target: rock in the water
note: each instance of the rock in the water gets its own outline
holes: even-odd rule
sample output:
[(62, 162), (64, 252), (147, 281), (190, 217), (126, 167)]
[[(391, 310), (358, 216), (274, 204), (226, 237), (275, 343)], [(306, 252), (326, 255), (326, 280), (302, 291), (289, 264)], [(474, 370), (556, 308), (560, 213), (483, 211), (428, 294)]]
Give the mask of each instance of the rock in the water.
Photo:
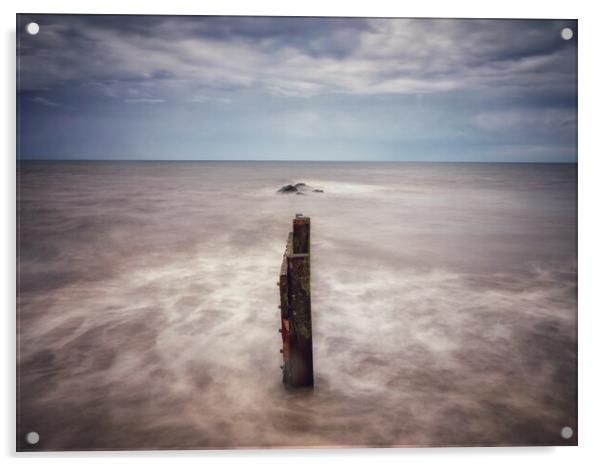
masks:
[(297, 192), (297, 188), (294, 186), (289, 184), (282, 187), (278, 190), (278, 192), (285, 193), (293, 192)]
[(316, 192), (320, 193), (325, 192), (321, 189), (314, 188), (302, 182), (294, 184), (289, 184), (282, 187), (276, 192), (281, 193), (289, 193), (304, 194), (310, 192)]

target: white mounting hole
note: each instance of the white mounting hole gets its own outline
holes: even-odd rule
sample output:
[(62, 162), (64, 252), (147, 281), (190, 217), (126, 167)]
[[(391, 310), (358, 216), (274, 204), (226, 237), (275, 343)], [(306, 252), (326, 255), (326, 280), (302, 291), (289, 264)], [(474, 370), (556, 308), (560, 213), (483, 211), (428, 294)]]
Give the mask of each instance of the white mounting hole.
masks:
[(37, 35), (40, 29), (39, 25), (38, 24), (34, 22), (31, 22), (26, 25), (26, 30), (28, 34), (33, 35)]
[(562, 29), (560, 34), (561, 34), (562, 39), (567, 40), (567, 41), (572, 39), (573, 37), (573, 30), (570, 28), (567, 27)]
[(38, 433), (34, 431), (32, 431), (26, 434), (26, 440), (29, 444), (34, 445), (38, 443), (40, 439), (40, 437)]
[(561, 436), (565, 439), (570, 439), (573, 435), (573, 430), (570, 426), (566, 426), (561, 429)]

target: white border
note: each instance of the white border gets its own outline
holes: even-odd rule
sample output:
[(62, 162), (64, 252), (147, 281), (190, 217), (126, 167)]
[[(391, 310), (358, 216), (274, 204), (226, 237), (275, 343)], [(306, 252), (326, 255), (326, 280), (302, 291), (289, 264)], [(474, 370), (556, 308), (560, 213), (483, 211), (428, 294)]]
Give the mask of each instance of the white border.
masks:
[[(336, 464), (354, 465), (368, 462), (382, 464), (486, 464), (490, 465), (541, 464), (551, 465), (596, 464), (602, 457), (598, 449), (601, 413), (599, 400), (602, 395), (602, 353), (600, 344), (602, 327), (602, 275), (599, 271), (602, 260), (602, 192), (602, 153), (600, 141), (602, 125), (601, 72), (602, 18), (594, 1), (551, 1), (499, 0), (495, 2), (469, 0), (401, 2), (378, 0), (350, 1), (307, 0), (292, 2), (277, 0), (231, 0), (195, 2), (178, 0), (148, 1), (137, 4), (114, 0), (90, 2), (58, 0), (48, 1), (9, 1), (2, 2), (2, 75), (3, 85), (2, 140), (4, 144), (1, 214), (3, 221), (1, 248), (2, 258), (2, 294), (5, 298), (2, 350), (2, 419), (0, 431), (1, 453), (11, 463), (20, 457), (22, 464), (32, 464), (38, 457), (55, 463), (118, 464), (134, 462), (158, 464), (176, 460), (192, 464), (219, 464), (232, 460), (261, 465)], [(577, 18), (579, 22), (579, 439), (580, 447), (539, 448), (403, 449), (208, 451), (200, 452), (134, 452), (14, 454), (15, 410), (15, 84), (15, 16), (16, 12), (76, 13), (192, 14), (371, 16), (549, 18)]]

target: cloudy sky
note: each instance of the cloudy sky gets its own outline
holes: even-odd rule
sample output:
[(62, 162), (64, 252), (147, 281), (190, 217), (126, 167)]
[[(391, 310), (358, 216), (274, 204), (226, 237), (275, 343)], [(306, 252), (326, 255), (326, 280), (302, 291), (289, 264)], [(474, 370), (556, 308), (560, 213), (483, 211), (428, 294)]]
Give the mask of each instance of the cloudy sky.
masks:
[[(461, 20), (320, 18), (19, 15), (18, 20), (18, 150), (21, 158), (90, 159), (324, 160), (577, 162), (577, 22), (564, 20)], [(41, 26), (36, 36), (27, 35), (24, 26), (32, 20)], [(576, 31), (572, 40), (564, 40), (559, 32), (566, 26)]]

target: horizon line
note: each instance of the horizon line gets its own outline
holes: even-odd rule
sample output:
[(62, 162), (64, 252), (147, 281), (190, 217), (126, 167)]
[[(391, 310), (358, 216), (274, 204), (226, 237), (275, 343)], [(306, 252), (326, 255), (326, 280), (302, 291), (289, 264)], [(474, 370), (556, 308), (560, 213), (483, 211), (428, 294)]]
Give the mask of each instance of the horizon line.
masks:
[(457, 161), (429, 160), (313, 160), (295, 159), (291, 160), (279, 159), (112, 159), (98, 158), (82, 159), (54, 158), (50, 159), (38, 158), (21, 158), (17, 157), (16, 161), (37, 162), (295, 162), (340, 163), (492, 163), (523, 164), (577, 164), (578, 161), (498, 161), (479, 161), (461, 160)]

